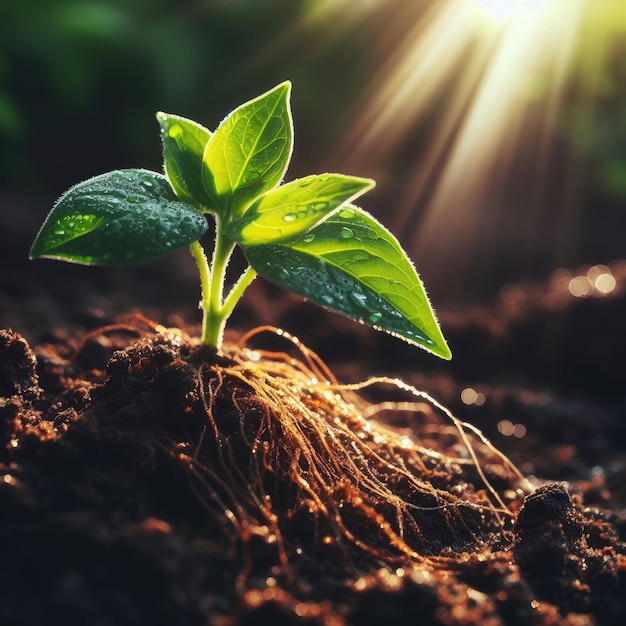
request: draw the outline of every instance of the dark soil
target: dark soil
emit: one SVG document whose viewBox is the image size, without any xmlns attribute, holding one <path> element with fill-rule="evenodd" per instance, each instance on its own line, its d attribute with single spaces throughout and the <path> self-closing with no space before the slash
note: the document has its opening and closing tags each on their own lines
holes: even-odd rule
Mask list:
<svg viewBox="0 0 626 626">
<path fill-rule="evenodd" d="M 360 451 L 338 463 L 381 480 L 411 506 L 396 508 L 361 484 L 328 484 L 341 470 L 333 468 L 319 503 L 297 479 L 313 475 L 312 463 L 319 457 L 321 470 L 330 467 L 323 432 L 302 421 L 303 461 L 290 446 L 288 425 L 239 374 L 252 371 L 233 347 L 220 356 L 139 316 L 115 317 L 116 303 L 96 307 L 85 296 L 66 300 L 67 318 L 41 282 L 42 295 L 6 280 L 0 315 L 0 512 L 0 625 L 50 624 L 140 625 L 147 624 L 302 624 L 353 625 L 404 624 L 626 624 L 626 367 L 623 360 L 626 273 L 623 262 L 611 267 L 618 285 L 610 295 L 573 298 L 552 282 L 508 286 L 504 297 L 460 313 L 440 310 L 440 319 L 456 357 L 449 367 L 391 338 L 319 312 L 313 307 L 255 284 L 237 322 L 279 322 L 325 356 L 340 382 L 358 382 L 374 374 L 396 376 L 432 395 L 460 418 L 477 426 L 529 478 L 532 488 L 506 472 L 500 459 L 474 437 L 483 470 L 509 510 L 495 514 L 493 499 L 473 466 L 464 464 L 457 437 L 442 432 L 428 408 L 377 413 L 372 419 L 420 444 L 411 458 L 389 444 L 377 461 Z M 366 440 L 361 421 L 349 414 L 329 417 L 328 430 L 338 440 Z M 418 465 L 436 494 L 421 491 L 386 468 L 404 463 L 413 472 Z M 376 386 L 359 393 L 369 402 L 408 400 L 399 389 Z M 165 306 L 159 322 L 182 326 L 182 319 Z M 407 547 L 392 541 L 398 520 L 403 520 Z M 284 341 L 270 336 L 257 341 L 272 349 L 285 349 Z M 81 292 L 72 281 L 59 287 L 64 293 Z M 312 391 L 306 396 L 309 409 L 321 401 Z"/>
</svg>

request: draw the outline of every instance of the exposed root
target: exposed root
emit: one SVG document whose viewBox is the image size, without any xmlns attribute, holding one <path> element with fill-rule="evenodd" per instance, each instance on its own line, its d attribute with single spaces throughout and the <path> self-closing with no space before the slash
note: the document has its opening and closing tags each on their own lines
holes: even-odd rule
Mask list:
<svg viewBox="0 0 626 626">
<path fill-rule="evenodd" d="M 127 332 L 125 333 L 135 334 L 139 337 L 144 337 L 156 332 L 165 332 L 167 329 L 156 322 L 138 313 L 121 315 L 116 318 L 115 323 L 100 327 L 83 335 L 74 350 L 70 360 L 75 361 L 79 356 L 89 341 L 95 338 L 101 337 L 110 333 Z"/>
<path fill-rule="evenodd" d="M 231 362 L 225 365 L 199 364 L 196 384 L 209 427 L 191 455 L 181 456 L 210 506 L 217 505 L 242 539 L 249 540 L 253 534 L 276 546 L 281 563 L 286 564 L 304 539 L 340 549 L 346 559 L 354 560 L 354 550 L 383 563 L 417 562 L 450 567 L 487 550 L 497 550 L 503 544 L 523 495 L 532 489 L 519 470 L 476 429 L 458 419 L 431 397 L 397 379 L 381 377 L 351 385 L 339 384 L 318 356 L 285 331 L 263 326 L 242 337 L 239 349 L 232 348 L 227 355 Z M 356 393 L 374 385 L 392 385 L 413 397 L 411 402 L 370 404 Z M 262 332 L 272 332 L 286 338 L 300 353 L 297 359 L 286 353 L 251 349 L 251 341 Z M 416 411 L 416 432 L 410 433 L 386 426 L 375 419 L 380 413 L 391 411 Z M 427 433 L 428 446 L 420 444 L 419 415 Z M 315 537 L 305 537 L 304 528 Z"/>
<path fill-rule="evenodd" d="M 270 326 L 254 329 L 220 355 L 192 341 L 176 329 L 165 329 L 142 320 L 142 325 L 121 323 L 101 329 L 102 333 L 135 332 L 143 336 L 136 344 L 115 353 L 109 361 L 104 384 L 76 382 L 73 393 L 85 399 L 75 408 L 100 415 L 104 426 L 130 430 L 168 454 L 187 477 L 196 502 L 201 502 L 209 513 L 208 524 L 242 555 L 244 565 L 240 577 L 240 590 L 257 565 L 261 544 L 269 561 L 280 564 L 284 575 L 302 554 L 324 551 L 326 560 L 342 563 L 351 573 L 383 564 L 416 564 L 452 568 L 510 546 L 514 516 L 531 487 L 519 470 L 475 428 L 459 419 L 429 395 L 397 379 L 380 376 L 357 384 L 340 384 L 320 358 L 290 334 Z M 362 396 L 376 387 L 391 387 L 394 394 L 407 394 L 408 401 L 371 403 Z M 263 332 L 286 341 L 291 353 L 253 348 Z M 46 423 L 59 436 L 80 416 L 69 404 L 72 414 L 64 422 L 35 419 L 36 425 Z M 411 428 L 395 428 L 384 420 L 399 412 L 405 413 Z M 15 442 L 34 428 L 24 416 L 16 421 Z M 77 355 L 87 340 L 98 338 L 93 332 L 78 346 Z M 63 378 L 65 365 L 53 362 Z"/>
</svg>

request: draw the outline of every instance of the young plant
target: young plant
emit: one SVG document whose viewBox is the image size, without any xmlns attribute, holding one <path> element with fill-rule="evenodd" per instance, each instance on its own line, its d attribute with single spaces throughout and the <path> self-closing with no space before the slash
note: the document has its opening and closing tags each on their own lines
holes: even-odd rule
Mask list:
<svg viewBox="0 0 626 626">
<path fill-rule="evenodd" d="M 394 335 L 449 360 L 451 355 L 416 271 L 394 236 L 370 215 L 351 203 L 376 184 L 369 179 L 330 173 L 309 176 L 281 184 L 292 153 L 293 131 L 289 99 L 291 84 L 285 82 L 232 111 L 213 133 L 195 122 L 177 115 L 157 113 L 163 145 L 165 175 L 142 169 L 115 170 L 75 185 L 58 200 L 43 224 L 31 248 L 30 258 L 50 258 L 90 265 L 130 265 L 151 261 L 188 245 L 200 273 L 203 316 L 202 342 L 220 350 L 225 323 L 244 292 L 257 274 L 324 307 Z M 240 246 L 249 265 L 229 292 L 225 293 L 225 275 L 234 247 Z M 208 230 L 207 214 L 213 217 L 215 227 L 212 259 L 210 264 L 199 241 Z"/>
</svg>

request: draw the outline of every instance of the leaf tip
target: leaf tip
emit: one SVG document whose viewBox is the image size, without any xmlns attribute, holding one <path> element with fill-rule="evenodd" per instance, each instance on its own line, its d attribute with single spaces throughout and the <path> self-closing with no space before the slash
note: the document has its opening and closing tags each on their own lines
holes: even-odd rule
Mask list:
<svg viewBox="0 0 626 626">
<path fill-rule="evenodd" d="M 287 91 L 288 92 L 290 92 L 292 88 L 292 84 L 291 80 L 288 79 L 278 84 L 276 88 L 278 90 L 283 89 Z"/>
<path fill-rule="evenodd" d="M 452 353 L 448 345 L 444 344 L 442 348 L 437 354 L 442 358 L 447 361 L 450 361 L 452 358 Z"/>
<path fill-rule="evenodd" d="M 376 180 L 368 177 L 366 177 L 362 179 L 364 181 L 365 187 L 365 191 L 367 191 L 371 190 L 376 187 Z"/>
<path fill-rule="evenodd" d="M 165 113 L 161 111 L 158 111 L 155 115 L 155 117 L 161 128 L 161 129 L 165 130 L 167 126 L 168 122 L 168 118 L 169 116 Z"/>
<path fill-rule="evenodd" d="M 277 85 L 264 95 L 275 94 L 279 94 L 284 97 L 288 108 L 290 101 L 292 89 L 292 84 L 290 80 L 285 80 Z M 289 114 L 291 117 L 291 112 L 289 109 Z"/>
</svg>

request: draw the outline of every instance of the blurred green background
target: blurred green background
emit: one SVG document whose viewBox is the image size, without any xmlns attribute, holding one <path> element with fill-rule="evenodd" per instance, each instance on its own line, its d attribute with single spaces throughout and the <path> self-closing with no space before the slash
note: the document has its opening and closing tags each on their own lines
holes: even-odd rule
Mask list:
<svg viewBox="0 0 626 626">
<path fill-rule="evenodd" d="M 480 0 L 308 0 L 24 0 L 5 3 L 0 28 L 0 198 L 3 229 L 12 229 L 14 212 L 28 213 L 32 236 L 56 197 L 76 182 L 111 169 L 137 166 L 161 170 L 160 142 L 154 114 L 158 109 L 187 116 L 213 129 L 233 107 L 288 78 L 292 81 L 296 149 L 288 177 L 330 170 L 377 178 L 378 187 L 361 201 L 363 206 L 391 228 L 409 251 L 436 303 L 463 302 L 495 293 L 503 282 L 546 276 L 557 267 L 610 262 L 624 254 L 626 186 L 626 9 L 622 0 L 543 0 L 550 8 L 540 24 L 527 27 L 534 40 L 515 27 L 530 18 L 518 13 L 505 22 Z"/>
</svg>

